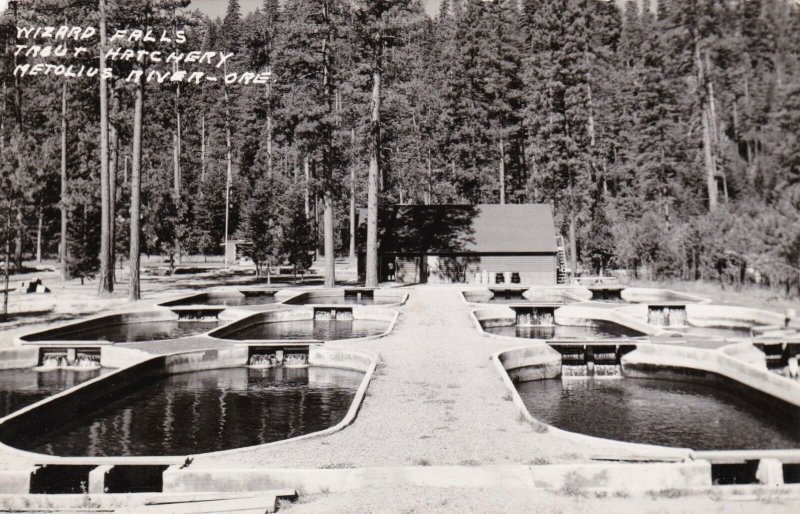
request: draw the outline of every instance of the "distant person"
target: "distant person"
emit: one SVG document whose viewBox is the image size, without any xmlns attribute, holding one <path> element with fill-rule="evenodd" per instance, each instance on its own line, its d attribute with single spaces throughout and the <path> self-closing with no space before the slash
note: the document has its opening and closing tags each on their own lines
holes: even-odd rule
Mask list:
<svg viewBox="0 0 800 514">
<path fill-rule="evenodd" d="M 389 262 L 387 266 L 387 280 L 390 281 L 395 281 L 395 266 L 393 262 Z"/>
</svg>

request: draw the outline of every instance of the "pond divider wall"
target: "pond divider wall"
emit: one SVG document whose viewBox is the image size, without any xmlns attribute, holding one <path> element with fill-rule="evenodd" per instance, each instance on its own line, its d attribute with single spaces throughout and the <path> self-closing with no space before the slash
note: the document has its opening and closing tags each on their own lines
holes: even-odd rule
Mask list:
<svg viewBox="0 0 800 514">
<path fill-rule="evenodd" d="M 650 303 L 657 304 L 666 302 L 673 303 L 701 304 L 710 303 L 709 299 L 702 297 L 681 292 L 666 289 L 650 288 L 626 287 L 621 291 L 621 296 L 625 301 L 645 304 Z"/>
<path fill-rule="evenodd" d="M 758 367 L 720 351 L 712 351 L 689 347 L 648 344 L 638 346 L 636 351 L 626 354 L 621 361 L 625 376 L 649 378 L 660 375 L 666 378 L 670 376 L 686 378 L 688 374 L 701 378 L 706 374 L 718 375 L 752 390 L 763 394 L 765 398 L 771 398 L 789 406 L 794 411 L 800 412 L 800 383 L 770 372 L 764 367 Z"/>
<path fill-rule="evenodd" d="M 763 310 L 744 307 L 706 304 L 686 304 L 687 319 L 690 324 L 700 327 L 730 326 L 749 327 L 753 325 L 776 325 L 783 326 L 787 322 L 784 314 Z"/>
<path fill-rule="evenodd" d="M 40 356 L 40 349 L 37 347 L 14 347 L 8 348 L 0 349 L 0 370 L 27 368 L 35 367 L 39 364 Z"/>
</svg>

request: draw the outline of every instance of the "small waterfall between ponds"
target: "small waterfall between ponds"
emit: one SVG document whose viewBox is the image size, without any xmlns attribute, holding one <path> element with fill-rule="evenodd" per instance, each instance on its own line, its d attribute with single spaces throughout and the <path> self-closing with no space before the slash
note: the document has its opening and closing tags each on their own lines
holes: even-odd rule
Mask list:
<svg viewBox="0 0 800 514">
<path fill-rule="evenodd" d="M 268 368 L 281 366 L 289 368 L 300 368 L 308 366 L 308 354 L 304 353 L 285 353 L 281 350 L 267 353 L 255 353 L 250 356 L 248 362 L 248 366 L 256 368 Z"/>
<path fill-rule="evenodd" d="M 648 323 L 652 325 L 663 327 L 671 327 L 678 328 L 687 326 L 687 315 L 685 306 L 650 306 L 648 309 Z"/>
<path fill-rule="evenodd" d="M 87 353 L 77 353 L 74 359 L 70 361 L 69 357 L 67 353 L 45 353 L 42 357 L 41 369 L 45 370 L 54 369 L 97 369 L 101 367 L 100 360 L 100 355 Z"/>
<path fill-rule="evenodd" d="M 622 372 L 620 364 L 597 364 L 590 363 L 586 364 L 562 364 L 562 378 L 578 378 L 601 377 L 622 377 Z"/>
<path fill-rule="evenodd" d="M 351 309 L 314 309 L 314 321 L 353 321 L 353 313 Z"/>
<path fill-rule="evenodd" d="M 531 308 L 533 309 L 520 310 L 522 309 L 516 311 L 516 324 L 519 326 L 552 326 L 555 324 L 554 315 L 554 309 L 550 308 Z"/>
<path fill-rule="evenodd" d="M 566 378 L 609 377 L 622 377 L 622 372 L 620 360 L 623 351 L 612 345 L 592 345 L 567 344 L 555 346 L 562 356 L 562 377 Z"/>
<path fill-rule="evenodd" d="M 220 310 L 211 309 L 183 310 L 172 311 L 178 315 L 178 321 L 181 322 L 185 321 L 188 322 L 218 322 Z"/>
</svg>

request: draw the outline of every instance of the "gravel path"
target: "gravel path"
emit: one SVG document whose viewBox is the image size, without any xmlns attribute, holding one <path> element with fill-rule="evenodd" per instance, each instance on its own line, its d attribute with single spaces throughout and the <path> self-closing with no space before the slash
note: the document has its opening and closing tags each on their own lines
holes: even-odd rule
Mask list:
<svg viewBox="0 0 800 514">
<path fill-rule="evenodd" d="M 621 449 L 576 443 L 560 435 L 535 432 L 531 426 L 521 420 L 490 357 L 494 352 L 526 344 L 518 340 L 483 337 L 474 326 L 469 315 L 471 308 L 460 298 L 460 288 L 421 287 L 410 291 L 410 297 L 393 332 L 387 337 L 372 341 L 342 343 L 331 345 L 374 352 L 380 355 L 381 363 L 369 387 L 362 407 L 354 423 L 336 434 L 267 448 L 249 450 L 231 455 L 195 458 L 194 467 L 355 467 L 399 465 L 460 465 L 565 462 L 583 461 L 606 452 L 619 457 Z"/>
</svg>

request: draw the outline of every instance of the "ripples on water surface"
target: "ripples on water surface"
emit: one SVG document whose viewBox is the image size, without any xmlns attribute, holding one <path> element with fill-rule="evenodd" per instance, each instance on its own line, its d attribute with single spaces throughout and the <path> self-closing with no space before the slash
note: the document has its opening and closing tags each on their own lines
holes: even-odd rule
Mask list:
<svg viewBox="0 0 800 514">
<path fill-rule="evenodd" d="M 174 339 L 196 335 L 210 331 L 219 326 L 217 321 L 188 321 L 168 320 L 166 321 L 146 321 L 94 327 L 54 336 L 48 336 L 47 340 L 86 341 L 97 341 L 117 343 L 154 341 Z"/>
<path fill-rule="evenodd" d="M 778 412 L 760 408 L 743 397 L 713 386 L 688 382 L 639 379 L 602 379 L 556 379 L 525 382 L 517 385 L 517 389 L 532 416 L 556 427 L 573 432 L 622 441 L 706 450 L 733 449 L 775 449 L 800 447 L 800 431 L 795 423 L 797 418 L 788 415 L 780 417 Z"/>
<path fill-rule="evenodd" d="M 267 443 L 322 430 L 335 425 L 343 419 L 363 378 L 363 373 L 339 369 L 310 367 L 300 369 L 280 368 L 260 369 L 238 368 L 186 373 L 162 378 L 96 410 L 77 413 L 75 419 L 68 419 L 60 426 L 43 428 L 43 432 L 13 443 L 15 447 L 60 456 L 103 456 L 184 455 L 230 449 Z"/>
<path fill-rule="evenodd" d="M 40 372 L 30 368 L 24 369 L 0 370 L 0 417 L 4 417 L 10 413 L 98 376 L 103 373 L 111 371 L 107 369 L 82 369 L 78 370 L 60 369 Z"/>
<path fill-rule="evenodd" d="M 256 324 L 244 327 L 225 336 L 226 339 L 245 340 L 305 340 L 310 339 L 327 341 L 380 335 L 388 329 L 389 323 L 384 321 L 357 319 L 355 320 L 306 320 L 270 322 Z"/>
<path fill-rule="evenodd" d="M 642 333 L 614 323 L 600 321 L 594 326 L 570 326 L 562 325 L 540 326 L 526 326 L 514 325 L 510 326 L 488 327 L 483 328 L 488 333 L 512 337 L 536 339 L 601 339 L 635 337 L 643 336 Z"/>
</svg>

